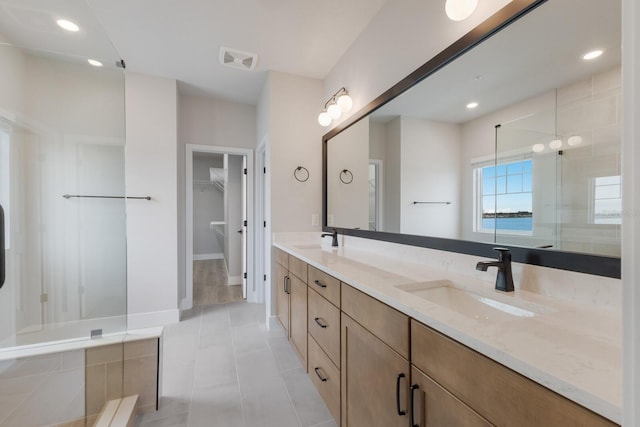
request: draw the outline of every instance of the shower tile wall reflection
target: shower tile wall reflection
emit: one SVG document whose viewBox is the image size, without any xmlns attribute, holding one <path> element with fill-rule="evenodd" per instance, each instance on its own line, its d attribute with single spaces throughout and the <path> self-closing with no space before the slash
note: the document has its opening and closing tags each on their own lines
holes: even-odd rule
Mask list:
<svg viewBox="0 0 640 427">
<path fill-rule="evenodd" d="M 77 421 L 84 426 L 85 372 L 85 353 L 83 349 L 56 354 L 0 361 L 0 424 L 4 427 L 19 427 L 62 424 Z"/>
</svg>

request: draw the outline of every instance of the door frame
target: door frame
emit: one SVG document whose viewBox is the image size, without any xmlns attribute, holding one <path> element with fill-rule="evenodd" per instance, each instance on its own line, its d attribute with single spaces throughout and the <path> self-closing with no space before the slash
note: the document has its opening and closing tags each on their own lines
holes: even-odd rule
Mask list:
<svg viewBox="0 0 640 427">
<path fill-rule="evenodd" d="M 181 310 L 191 309 L 193 305 L 193 182 L 193 153 L 208 153 L 246 156 L 247 162 L 247 191 L 246 195 L 247 217 L 247 250 L 245 254 L 247 270 L 247 301 L 257 301 L 254 289 L 259 288 L 254 284 L 258 277 L 255 273 L 254 262 L 254 244 L 255 234 L 253 230 L 258 229 L 254 219 L 254 182 L 253 177 L 254 153 L 252 149 L 191 144 L 186 144 L 185 167 L 185 272 L 186 279 L 185 284 L 186 290 L 184 299 L 181 303 Z"/>
<path fill-rule="evenodd" d="M 265 303 L 267 319 L 275 314 L 272 303 L 273 299 L 271 289 L 271 238 L 270 203 L 270 190 L 269 147 L 268 140 L 266 137 L 261 140 L 256 151 L 257 154 L 255 174 L 256 180 L 256 230 L 262 230 L 262 232 L 256 234 L 256 288 L 259 301 Z"/>
</svg>

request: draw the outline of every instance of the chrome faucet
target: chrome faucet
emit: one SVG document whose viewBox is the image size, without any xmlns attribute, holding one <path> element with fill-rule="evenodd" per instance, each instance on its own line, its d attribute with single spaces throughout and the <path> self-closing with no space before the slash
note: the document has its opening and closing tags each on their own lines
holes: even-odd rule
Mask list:
<svg viewBox="0 0 640 427">
<path fill-rule="evenodd" d="M 487 271 L 488 267 L 497 267 L 498 270 L 496 280 L 495 289 L 504 292 L 513 292 L 514 288 L 511 264 L 511 254 L 508 248 L 496 247 L 493 249 L 499 252 L 497 261 L 482 261 L 477 263 L 476 270 L 483 271 Z"/>
<path fill-rule="evenodd" d="M 330 236 L 332 237 L 332 247 L 338 247 L 338 234 L 337 229 L 334 228 L 332 233 L 325 233 L 321 234 L 321 237 L 325 237 Z"/>
</svg>

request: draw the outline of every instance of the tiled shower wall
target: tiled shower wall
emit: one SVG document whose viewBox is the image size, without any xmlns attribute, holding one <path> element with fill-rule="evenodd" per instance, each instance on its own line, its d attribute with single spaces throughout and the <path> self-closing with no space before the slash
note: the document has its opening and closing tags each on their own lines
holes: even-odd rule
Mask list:
<svg viewBox="0 0 640 427">
<path fill-rule="evenodd" d="M 77 420 L 84 426 L 85 388 L 85 350 L 76 350 L 67 352 L 12 360 L 0 361 L 0 424 L 4 427 L 17 427 L 57 425 Z"/>
<path fill-rule="evenodd" d="M 91 426 L 107 400 L 138 394 L 138 409 L 144 411 L 156 409 L 158 384 L 158 338 L 152 338 L 46 355 L 0 361 L 0 427 L 54 426 L 59 427 L 78 427 Z"/>
<path fill-rule="evenodd" d="M 138 402 L 138 408 L 142 411 L 155 409 L 157 401 L 158 367 L 158 338 L 154 338 L 127 342 L 86 349 L 86 413 L 89 420 L 94 419 L 100 412 L 106 401 L 124 396 L 139 395 Z"/>
</svg>

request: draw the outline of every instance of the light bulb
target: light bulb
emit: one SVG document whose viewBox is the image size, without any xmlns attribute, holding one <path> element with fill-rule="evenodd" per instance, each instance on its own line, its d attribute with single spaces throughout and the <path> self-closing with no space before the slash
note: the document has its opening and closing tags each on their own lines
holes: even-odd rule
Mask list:
<svg viewBox="0 0 640 427">
<path fill-rule="evenodd" d="M 476 102 L 471 102 L 466 105 L 467 110 L 468 109 L 474 109 L 480 105 Z"/>
<path fill-rule="evenodd" d="M 584 54 L 582 58 L 585 60 L 591 60 L 600 57 L 603 53 L 603 51 L 601 50 L 595 50 Z"/>
<path fill-rule="evenodd" d="M 450 20 L 457 21 L 461 21 L 469 17 L 473 13 L 476 8 L 477 4 L 477 0 L 447 0 L 445 4 L 445 11 Z"/>
<path fill-rule="evenodd" d="M 562 146 L 562 140 L 558 139 L 554 139 L 549 143 L 549 147 L 552 149 L 557 150 L 561 148 Z"/>
<path fill-rule="evenodd" d="M 351 98 L 348 94 L 342 94 L 337 100 L 337 104 L 343 112 L 347 112 L 352 108 L 353 102 Z"/>
<path fill-rule="evenodd" d="M 103 63 L 97 60 L 93 59 L 88 59 L 88 63 L 93 66 L 96 67 L 102 67 L 103 65 Z"/>
<path fill-rule="evenodd" d="M 578 135 L 574 135 L 574 136 L 569 137 L 567 141 L 568 145 L 574 147 L 572 146 L 577 146 L 581 144 L 582 142 L 582 137 Z"/>
<path fill-rule="evenodd" d="M 64 19 L 60 19 L 56 21 L 57 25 L 67 31 L 74 32 L 78 32 L 79 30 L 79 26 L 73 22 Z"/>
<path fill-rule="evenodd" d="M 319 115 L 318 118 L 318 122 L 321 126 L 325 127 L 330 125 L 332 120 L 328 113 L 326 111 L 322 111 Z"/>
<path fill-rule="evenodd" d="M 341 116 L 342 112 L 341 108 L 336 104 L 334 103 L 330 105 L 329 105 L 327 109 L 327 112 L 331 119 L 337 119 Z"/>
<path fill-rule="evenodd" d="M 540 153 L 540 152 L 544 151 L 546 145 L 539 143 L 532 145 L 532 151 L 536 153 Z"/>
</svg>

